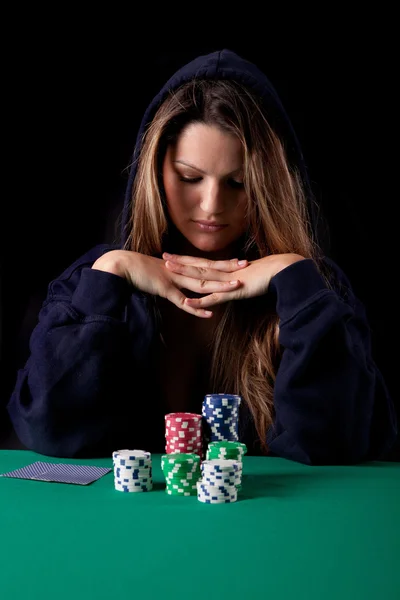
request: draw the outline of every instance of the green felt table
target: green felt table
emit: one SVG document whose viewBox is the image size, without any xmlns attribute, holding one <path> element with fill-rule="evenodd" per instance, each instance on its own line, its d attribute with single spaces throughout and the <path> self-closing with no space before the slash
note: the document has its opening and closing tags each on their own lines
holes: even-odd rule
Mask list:
<svg viewBox="0 0 400 600">
<path fill-rule="evenodd" d="M 152 455 L 154 491 L 134 494 L 118 492 L 114 489 L 113 471 L 88 486 L 33 481 L 0 477 L 0 596 L 1 600 L 94 599 L 98 600 L 155 599 L 249 600 L 264 598 L 307 600 L 398 600 L 400 596 L 400 463 L 374 462 L 342 467 L 312 467 L 277 458 L 245 456 L 243 468 L 243 489 L 236 504 L 206 505 L 191 497 L 175 497 L 166 495 L 159 455 Z M 112 459 L 71 460 L 46 457 L 26 451 L 0 451 L 0 473 L 22 467 L 37 460 L 112 467 Z"/>
</svg>

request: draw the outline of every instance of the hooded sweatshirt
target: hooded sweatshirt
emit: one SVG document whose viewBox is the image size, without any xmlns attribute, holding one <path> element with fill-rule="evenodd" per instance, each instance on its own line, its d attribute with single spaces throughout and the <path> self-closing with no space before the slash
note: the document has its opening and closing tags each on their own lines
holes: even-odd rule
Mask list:
<svg viewBox="0 0 400 600">
<path fill-rule="evenodd" d="M 109 456 L 113 450 L 126 447 L 142 448 L 154 452 L 165 452 L 164 417 L 152 361 L 152 351 L 159 332 L 148 295 L 132 287 L 120 276 L 90 268 L 103 253 L 123 246 L 129 233 L 128 224 L 131 209 L 132 187 L 136 173 L 133 165 L 128 182 L 122 218 L 122 233 L 120 244 L 95 246 L 51 282 L 30 341 L 30 355 L 24 367 L 18 371 L 16 384 L 8 405 L 8 410 L 17 435 L 26 447 L 41 454 L 59 457 Z M 370 333 L 364 307 L 354 294 L 346 276 L 333 261 L 325 259 L 336 287 L 329 289 L 312 259 L 306 259 L 290 265 L 272 278 L 267 292 L 268 302 L 273 301 L 280 320 L 279 340 L 282 352 L 274 389 L 274 420 L 267 433 L 268 454 L 308 464 L 350 464 L 368 460 L 383 459 L 394 443 L 397 433 L 395 409 L 382 376 L 371 355 Z M 140 142 L 148 124 L 168 93 L 193 77 L 233 79 L 249 87 L 261 97 L 272 126 L 284 140 L 289 161 L 300 171 L 306 189 L 311 193 L 304 159 L 291 123 L 272 85 L 258 68 L 229 50 L 222 50 L 195 59 L 172 76 L 148 106 L 138 131 L 132 165 L 140 152 Z M 255 425 L 250 412 L 243 401 L 239 418 L 239 435 L 251 454 L 261 453 Z"/>
</svg>

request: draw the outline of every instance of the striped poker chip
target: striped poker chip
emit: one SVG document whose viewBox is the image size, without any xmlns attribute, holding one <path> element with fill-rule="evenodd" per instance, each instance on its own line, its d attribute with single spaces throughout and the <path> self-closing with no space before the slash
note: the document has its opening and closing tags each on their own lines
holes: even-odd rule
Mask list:
<svg viewBox="0 0 400 600">
<path fill-rule="evenodd" d="M 207 459 L 201 464 L 202 480 L 203 483 L 215 489 L 221 486 L 234 487 L 238 490 L 241 490 L 242 478 L 242 460 L 214 459 Z"/>
<path fill-rule="evenodd" d="M 208 394 L 204 397 L 202 405 L 203 429 L 205 438 L 207 443 L 222 441 L 239 441 L 238 429 L 239 421 L 239 408 L 242 400 L 241 396 L 237 395 L 217 393 L 218 394 Z"/>
<path fill-rule="evenodd" d="M 201 420 L 201 415 L 195 413 L 185 412 L 177 412 L 173 413 L 169 413 L 165 415 L 165 419 L 167 426 L 171 423 L 184 423 L 183 428 L 188 428 L 191 424 Z"/>
<path fill-rule="evenodd" d="M 126 450 L 120 450 L 113 452 L 113 459 L 119 459 L 119 460 L 123 459 L 127 460 L 131 462 L 142 461 L 146 461 L 151 460 L 151 453 L 141 450 L 130 450 L 124 449 Z"/>
<path fill-rule="evenodd" d="M 228 493 L 224 495 L 216 495 L 215 493 L 211 493 L 205 492 L 201 490 L 197 490 L 197 497 L 204 500 L 208 499 L 214 501 L 213 503 L 218 503 L 231 502 L 237 500 L 237 493 L 235 489 L 232 493 Z"/>
<path fill-rule="evenodd" d="M 176 465 L 200 464 L 200 459 L 197 455 L 190 453 L 181 453 L 177 454 L 165 454 L 161 456 L 161 460 L 167 464 Z"/>
<path fill-rule="evenodd" d="M 181 452 L 185 453 L 189 451 L 191 453 L 193 452 L 192 451 L 196 449 L 196 450 L 202 447 L 202 444 L 194 444 L 182 442 L 178 442 L 174 443 L 167 443 L 165 447 L 170 449 L 170 452 L 167 453 L 173 453 L 175 449 L 177 452 Z"/>
<path fill-rule="evenodd" d="M 236 486 L 212 486 L 200 480 L 197 484 L 197 497 L 200 502 L 211 504 L 229 503 L 237 501 L 237 494 L 238 492 Z"/>
<path fill-rule="evenodd" d="M 222 452 L 237 452 L 243 455 L 247 453 L 247 448 L 246 444 L 240 442 L 226 441 L 219 441 L 217 442 L 211 442 L 208 446 L 208 450 L 216 450 Z"/>
<path fill-rule="evenodd" d="M 239 471 L 242 467 L 240 461 L 235 460 L 218 459 L 206 460 L 202 462 L 201 466 L 202 472 L 211 470 L 222 473 L 232 471 Z"/>
<path fill-rule="evenodd" d="M 184 469 L 174 469 L 169 471 L 165 470 L 163 470 L 165 477 L 167 477 L 171 478 L 175 477 L 180 478 L 178 477 L 192 478 L 194 473 L 198 473 L 199 471 L 198 465 L 194 467 L 196 468 Z"/>
<path fill-rule="evenodd" d="M 200 492 L 197 496 L 198 500 L 203 503 L 208 504 L 217 504 L 232 503 L 237 501 L 237 494 L 233 494 L 228 498 L 223 498 L 217 499 L 219 498 L 212 497 L 205 495 Z"/>
<path fill-rule="evenodd" d="M 152 491 L 153 487 L 151 486 L 143 486 L 135 488 L 132 488 L 128 486 L 120 486 L 116 484 L 115 486 L 115 490 L 122 492 L 130 493 L 147 492 Z"/>
<path fill-rule="evenodd" d="M 169 413 L 165 415 L 165 437 L 166 441 L 165 450 L 167 454 L 180 453 L 194 453 L 203 458 L 202 416 L 202 414 L 183 412 L 177 412 L 175 413 Z"/>
<path fill-rule="evenodd" d="M 173 429 L 166 427 L 165 431 L 168 438 L 175 439 L 196 439 L 201 436 L 201 429 L 196 424 L 196 427 L 190 427 L 187 429 L 180 429 L 179 426 Z"/>
<path fill-rule="evenodd" d="M 211 474 L 207 475 L 202 474 L 202 478 L 207 484 L 216 486 L 221 485 L 241 485 L 241 476 L 238 472 L 237 474 L 228 476 L 219 474 L 215 476 Z"/>
<path fill-rule="evenodd" d="M 247 452 L 247 448 L 246 444 L 240 442 L 226 441 L 222 441 L 218 442 L 213 442 L 209 444 L 206 450 L 206 460 L 223 459 L 228 459 L 235 460 L 241 464 L 241 468 L 239 468 L 240 474 L 240 483 L 241 481 L 241 473 L 243 469 L 243 457 Z"/>
<path fill-rule="evenodd" d="M 203 463 L 201 466 L 202 473 L 209 473 L 215 475 L 219 474 L 220 475 L 233 475 L 237 473 L 241 474 L 243 470 L 241 464 L 237 461 L 233 461 L 236 463 L 236 467 L 232 467 L 229 469 L 224 469 L 222 470 L 218 468 L 214 468 L 209 464 L 216 460 L 222 460 L 220 459 L 211 459 L 213 460 L 202 461 L 208 464 L 203 467 Z"/>
<path fill-rule="evenodd" d="M 114 485 L 116 490 L 122 492 L 146 492 L 153 490 L 152 465 L 151 453 L 141 450 L 132 450 L 126 449 L 114 451 L 112 455 L 114 468 Z"/>
<path fill-rule="evenodd" d="M 222 485 L 231 488 L 235 487 L 236 488 L 241 484 L 234 479 L 226 479 L 216 482 L 212 481 L 207 478 L 202 477 L 201 480 L 202 483 L 210 487 L 210 489 L 217 489 Z"/>
<path fill-rule="evenodd" d="M 208 493 L 216 495 L 227 496 L 231 491 L 232 486 L 225 485 L 211 486 L 209 484 L 202 482 L 204 481 L 199 481 L 197 484 L 197 489 L 205 493 Z"/>
<path fill-rule="evenodd" d="M 116 479 L 115 481 L 115 485 L 119 487 L 122 487 L 134 490 L 142 488 L 148 488 L 152 487 L 152 481 L 146 481 L 133 483 L 131 482 L 127 482 L 124 480 Z"/>
<path fill-rule="evenodd" d="M 185 464 L 182 462 L 174 464 L 168 463 L 162 461 L 161 464 L 163 471 L 168 471 L 168 473 L 180 473 L 193 472 L 199 469 L 199 463 L 191 463 Z"/>
<path fill-rule="evenodd" d="M 234 477 L 239 476 L 242 474 L 242 470 L 236 471 L 227 471 L 223 472 L 211 470 L 205 470 L 201 469 L 202 474 L 204 477 L 208 477 L 213 478 L 217 480 L 226 477 L 230 478 Z"/>
<path fill-rule="evenodd" d="M 152 473 L 152 466 L 148 465 L 144 467 L 140 467 L 136 468 L 130 465 L 126 465 L 118 466 L 118 462 L 114 465 L 114 469 L 116 473 L 124 471 L 124 472 L 128 472 L 132 477 L 133 478 L 137 478 L 137 476 L 144 476 L 148 475 Z"/>
<path fill-rule="evenodd" d="M 221 393 L 215 393 L 211 394 L 205 394 L 204 401 L 211 404 L 215 404 L 223 406 L 227 406 L 231 404 L 240 404 L 242 399 L 240 395 Z"/>
<path fill-rule="evenodd" d="M 194 453 L 175 453 L 162 455 L 161 460 L 161 465 L 166 484 L 165 492 L 170 495 L 193 496 L 197 495 L 197 481 L 201 478 L 200 461 L 200 457 Z"/>
<path fill-rule="evenodd" d="M 173 495 L 190 496 L 194 496 L 197 494 L 196 490 L 193 490 L 187 491 L 183 489 L 179 489 L 178 492 L 178 493 L 172 490 L 168 489 L 165 490 L 168 495 Z"/>
<path fill-rule="evenodd" d="M 193 472 L 179 473 L 173 472 L 175 473 L 170 473 L 165 475 L 165 479 L 168 481 L 177 480 L 188 480 L 195 479 L 198 474 L 199 474 L 199 470 L 197 468 L 197 470 Z"/>
<path fill-rule="evenodd" d="M 194 484 L 187 482 L 179 482 L 175 483 L 172 483 L 167 485 L 166 489 L 171 492 L 174 493 L 174 492 L 178 494 L 181 493 L 185 492 L 189 492 L 194 495 L 196 493 L 197 487 L 196 489 L 196 484 Z"/>
</svg>

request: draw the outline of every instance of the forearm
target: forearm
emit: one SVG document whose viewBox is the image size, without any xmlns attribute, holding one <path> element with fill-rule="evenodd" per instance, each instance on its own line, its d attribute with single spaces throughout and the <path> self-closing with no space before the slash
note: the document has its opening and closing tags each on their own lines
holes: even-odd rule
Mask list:
<svg viewBox="0 0 400 600">
<path fill-rule="evenodd" d="M 90 446 L 106 433 L 110 420 L 111 408 L 115 409 L 115 403 L 109 400 L 115 398 L 123 403 L 126 374 L 134 369 L 133 363 L 126 368 L 126 363 L 129 352 L 127 325 L 123 319 L 129 294 L 118 279 L 104 275 L 106 281 L 103 286 L 93 286 L 96 274 L 88 269 L 83 274 L 70 302 L 52 299 L 41 312 L 39 323 L 32 334 L 30 344 L 31 353 L 26 365 L 18 374 L 17 382 L 9 406 L 9 411 L 17 433 L 26 446 L 39 452 L 56 455 L 75 455 L 85 446 Z"/>
<path fill-rule="evenodd" d="M 276 454 L 310 464 L 333 463 L 354 463 L 365 459 L 385 446 L 385 440 L 374 443 L 374 415 L 378 410 L 385 417 L 385 429 L 388 443 L 394 434 L 394 425 L 391 408 L 391 400 L 380 382 L 379 374 L 371 357 L 369 331 L 362 312 L 354 299 L 346 303 L 334 291 L 327 289 L 315 270 L 305 264 L 296 268 L 296 273 L 287 273 L 274 282 L 277 299 L 277 307 L 282 319 L 280 325 L 280 341 L 283 353 L 275 384 L 275 406 L 276 416 L 274 426 L 269 430 L 268 440 L 271 451 Z M 294 287 L 288 288 L 288 275 Z"/>
</svg>

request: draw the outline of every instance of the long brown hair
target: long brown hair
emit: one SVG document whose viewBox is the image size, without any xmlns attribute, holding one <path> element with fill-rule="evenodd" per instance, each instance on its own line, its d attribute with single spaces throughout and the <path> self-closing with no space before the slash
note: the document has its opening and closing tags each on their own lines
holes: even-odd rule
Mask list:
<svg viewBox="0 0 400 600">
<path fill-rule="evenodd" d="M 193 80 L 172 92 L 160 106 L 146 131 L 141 144 L 133 189 L 130 233 L 125 248 L 151 256 L 160 256 L 164 248 L 163 243 L 168 235 L 168 217 L 166 213 L 161 176 L 161 166 L 168 145 L 173 144 L 186 126 L 195 121 L 218 127 L 237 136 L 243 148 L 244 166 L 244 184 L 248 199 L 247 220 L 247 234 L 243 242 L 241 257 L 253 260 L 272 254 L 296 253 L 319 262 L 320 250 L 314 238 L 309 216 L 309 209 L 300 174 L 289 162 L 283 145 L 266 118 L 260 101 L 252 92 L 237 82 L 224 80 Z M 273 420 L 274 412 L 274 386 L 281 353 L 279 341 L 279 319 L 267 296 L 224 304 L 222 317 L 214 333 L 210 382 L 210 390 L 241 394 L 253 417 L 262 451 L 267 452 L 266 433 Z"/>
</svg>

